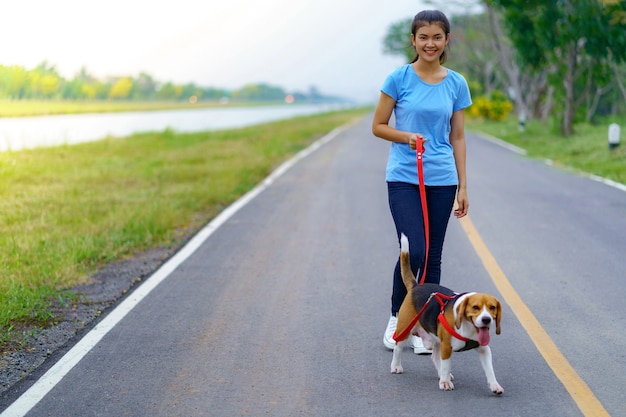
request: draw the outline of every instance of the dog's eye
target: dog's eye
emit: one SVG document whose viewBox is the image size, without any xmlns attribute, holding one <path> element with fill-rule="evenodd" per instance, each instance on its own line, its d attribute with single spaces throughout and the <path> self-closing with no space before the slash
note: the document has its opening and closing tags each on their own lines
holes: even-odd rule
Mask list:
<svg viewBox="0 0 626 417">
<path fill-rule="evenodd" d="M 476 311 L 480 310 L 480 307 L 477 305 L 473 305 L 472 308 L 475 312 Z"/>
<path fill-rule="evenodd" d="M 492 311 L 496 310 L 496 306 L 492 305 L 489 307 L 491 311 Z"/>
</svg>

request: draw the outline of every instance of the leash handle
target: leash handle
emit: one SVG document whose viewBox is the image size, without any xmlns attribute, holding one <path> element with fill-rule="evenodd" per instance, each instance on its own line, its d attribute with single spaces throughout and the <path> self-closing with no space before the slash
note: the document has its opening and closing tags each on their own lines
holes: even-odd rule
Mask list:
<svg viewBox="0 0 626 417">
<path fill-rule="evenodd" d="M 425 282 L 429 250 L 429 229 L 428 212 L 423 167 L 423 154 L 425 150 L 424 146 L 424 142 L 422 138 L 418 137 L 416 140 L 416 153 L 419 188 L 422 210 L 424 227 L 425 241 L 425 256 L 423 264 L 421 277 L 419 281 L 420 286 Z"/>
</svg>

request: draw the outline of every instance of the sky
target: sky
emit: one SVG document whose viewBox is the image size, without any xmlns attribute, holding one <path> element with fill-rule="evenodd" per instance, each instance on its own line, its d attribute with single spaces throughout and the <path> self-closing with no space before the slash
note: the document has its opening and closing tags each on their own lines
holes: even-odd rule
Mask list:
<svg viewBox="0 0 626 417">
<path fill-rule="evenodd" d="M 290 92 L 307 92 L 313 85 L 323 94 L 341 96 L 365 102 L 375 102 L 386 74 L 404 62 L 401 56 L 383 55 L 383 38 L 391 24 L 413 16 L 422 9 L 437 7 L 418 0 L 179 0 L 174 1 L 144 0 L 19 0 L 3 6 L 3 21 L 0 27 L 0 64 L 22 66 L 30 69 L 45 61 L 54 66 L 63 77 L 70 79 L 83 67 L 91 74 L 102 79 L 109 76 L 137 76 L 141 71 L 150 74 L 156 81 L 182 84 L 191 82 L 204 87 L 236 89 L 252 83 L 266 83 L 281 87 Z"/>
</svg>

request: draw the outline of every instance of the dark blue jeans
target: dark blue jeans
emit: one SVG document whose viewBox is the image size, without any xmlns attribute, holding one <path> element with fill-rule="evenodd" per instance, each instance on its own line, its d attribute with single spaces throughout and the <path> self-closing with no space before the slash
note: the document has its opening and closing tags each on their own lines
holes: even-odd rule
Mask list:
<svg viewBox="0 0 626 417">
<path fill-rule="evenodd" d="M 419 280 L 423 266 L 425 254 L 425 240 L 423 219 L 419 188 L 417 185 L 400 182 L 388 182 L 388 194 L 390 210 L 394 221 L 399 242 L 401 233 L 405 234 L 409 241 L 410 259 L 413 272 Z M 448 222 L 452 211 L 456 194 L 457 185 L 450 186 L 426 186 L 426 191 L 429 225 L 429 253 L 427 264 L 425 282 L 440 284 L 442 250 Z M 395 267 L 393 279 L 392 305 L 391 309 L 394 316 L 398 312 L 407 292 L 401 277 L 399 259 Z"/>
</svg>

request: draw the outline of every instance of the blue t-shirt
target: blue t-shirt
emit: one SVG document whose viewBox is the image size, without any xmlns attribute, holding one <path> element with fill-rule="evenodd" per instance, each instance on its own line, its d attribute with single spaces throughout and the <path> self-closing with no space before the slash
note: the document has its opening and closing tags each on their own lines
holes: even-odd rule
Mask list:
<svg viewBox="0 0 626 417">
<path fill-rule="evenodd" d="M 400 130 L 420 134 L 427 139 L 423 156 L 424 178 L 426 185 L 458 185 L 458 179 L 452 146 L 449 140 L 451 128 L 450 121 L 453 113 L 472 105 L 469 88 L 463 76 L 457 72 L 449 69 L 445 78 L 440 83 L 432 84 L 424 82 L 416 73 L 411 65 L 407 64 L 396 69 L 387 78 L 380 90 L 395 100 L 395 127 Z M 386 171 L 386 182 L 403 182 L 418 184 L 416 157 L 416 151 L 410 149 L 409 144 L 393 142 L 390 148 Z"/>
</svg>

